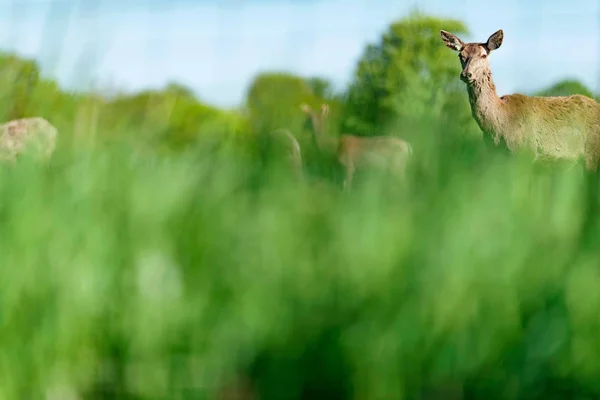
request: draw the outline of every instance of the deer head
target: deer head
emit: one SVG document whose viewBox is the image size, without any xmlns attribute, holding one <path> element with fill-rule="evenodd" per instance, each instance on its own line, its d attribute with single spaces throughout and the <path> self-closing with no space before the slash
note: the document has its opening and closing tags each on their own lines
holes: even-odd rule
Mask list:
<svg viewBox="0 0 600 400">
<path fill-rule="evenodd" d="M 465 43 L 459 38 L 453 34 L 441 29 L 441 37 L 446 46 L 451 49 L 458 52 L 462 68 L 460 79 L 467 84 L 474 82 L 491 73 L 489 61 L 487 57 L 494 50 L 498 49 L 501 45 L 503 41 L 503 31 L 499 30 L 490 36 L 486 43 Z"/>
<path fill-rule="evenodd" d="M 312 109 L 308 104 L 304 103 L 302 104 L 301 104 L 300 108 L 303 112 L 307 114 L 311 114 L 312 110 Z"/>
</svg>

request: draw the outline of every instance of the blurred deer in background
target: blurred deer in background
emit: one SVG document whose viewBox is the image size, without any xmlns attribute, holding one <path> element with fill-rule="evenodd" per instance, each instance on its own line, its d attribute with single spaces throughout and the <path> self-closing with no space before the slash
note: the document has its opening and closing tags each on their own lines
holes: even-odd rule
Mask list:
<svg viewBox="0 0 600 400">
<path fill-rule="evenodd" d="M 350 189 L 352 184 L 354 175 L 356 170 L 371 169 L 377 169 L 389 172 L 394 176 L 402 181 L 406 180 L 406 169 L 409 159 L 413 153 L 412 146 L 406 141 L 397 137 L 385 136 L 363 137 L 350 134 L 343 134 L 338 138 L 329 137 L 325 131 L 325 126 L 330 107 L 326 103 L 321 106 L 320 113 L 315 112 L 308 104 L 302 104 L 301 109 L 311 119 L 313 136 L 320 152 L 333 157 L 342 165 L 345 171 L 344 189 Z"/>
<path fill-rule="evenodd" d="M 19 155 L 27 151 L 33 150 L 37 159 L 44 161 L 49 160 L 54 152 L 56 143 L 57 129 L 45 119 L 40 117 L 32 117 L 13 120 L 0 125 L 0 160 L 7 162 L 10 164 L 15 164 Z"/>
</svg>

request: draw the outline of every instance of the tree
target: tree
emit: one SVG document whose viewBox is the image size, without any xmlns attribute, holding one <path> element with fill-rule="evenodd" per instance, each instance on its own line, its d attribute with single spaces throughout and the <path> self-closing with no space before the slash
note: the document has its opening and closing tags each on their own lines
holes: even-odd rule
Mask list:
<svg viewBox="0 0 600 400">
<path fill-rule="evenodd" d="M 196 97 L 191 89 L 181 84 L 173 82 L 169 82 L 164 88 L 163 91 L 166 93 L 182 98 L 197 100 Z"/>
<path fill-rule="evenodd" d="M 140 133 L 144 136 L 144 140 L 149 140 L 154 143 L 171 149 L 184 148 L 197 139 L 202 124 L 214 118 L 220 111 L 210 106 L 197 101 L 191 90 L 178 84 L 170 83 L 160 90 L 147 90 L 128 96 L 120 96 L 109 103 L 106 116 L 110 121 L 106 131 L 113 133 L 112 126 L 122 125 L 123 121 L 129 121 L 123 128 L 135 127 L 136 132 Z"/>
<path fill-rule="evenodd" d="M 441 19 L 414 12 L 406 18 L 392 24 L 377 44 L 368 44 L 357 66 L 354 78 L 348 90 L 343 129 L 364 134 L 378 133 L 384 125 L 400 121 L 402 126 L 408 126 L 408 122 L 423 119 L 440 118 L 451 113 L 453 120 L 457 120 L 461 123 L 467 123 L 471 120 L 466 91 L 459 79 L 460 65 L 453 54 L 449 52 L 441 42 L 439 35 L 440 28 L 467 35 L 468 30 L 462 22 L 452 19 Z"/>
<path fill-rule="evenodd" d="M 574 94 L 579 94 L 594 98 L 594 94 L 584 84 L 577 80 L 573 79 L 567 79 L 560 81 L 545 89 L 539 91 L 534 95 L 543 96 L 566 96 Z"/>
<path fill-rule="evenodd" d="M 26 59 L 7 53 L 1 53 L 0 58 L 0 97 L 0 101 L 11 104 L 2 116 L 2 120 L 9 120 L 29 116 L 29 99 L 40 78 L 39 68 L 37 64 L 34 60 Z"/>
<path fill-rule="evenodd" d="M 311 89 L 314 96 L 318 97 L 322 99 L 327 100 L 335 97 L 333 86 L 330 81 L 324 78 L 320 77 L 313 77 L 307 79 L 307 83 Z"/>
<path fill-rule="evenodd" d="M 279 128 L 286 128 L 296 132 L 302 128 L 303 117 L 300 108 L 300 104 L 309 100 L 314 96 L 310 86 L 304 78 L 283 72 L 260 73 L 253 81 L 248 91 L 246 102 L 253 130 L 258 133 L 268 133 Z"/>
</svg>

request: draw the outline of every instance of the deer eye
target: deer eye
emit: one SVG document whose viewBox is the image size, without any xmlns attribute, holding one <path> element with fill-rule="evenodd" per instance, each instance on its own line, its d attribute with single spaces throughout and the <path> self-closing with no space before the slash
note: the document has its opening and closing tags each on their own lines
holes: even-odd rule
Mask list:
<svg viewBox="0 0 600 400">
<path fill-rule="evenodd" d="M 483 54 L 482 57 L 482 58 L 486 59 L 484 58 L 487 58 L 488 55 L 487 54 Z"/>
</svg>

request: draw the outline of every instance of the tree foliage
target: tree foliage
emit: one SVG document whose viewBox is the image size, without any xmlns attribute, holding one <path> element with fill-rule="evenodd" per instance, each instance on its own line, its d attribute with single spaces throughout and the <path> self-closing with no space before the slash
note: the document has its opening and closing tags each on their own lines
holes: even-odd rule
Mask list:
<svg viewBox="0 0 600 400">
<path fill-rule="evenodd" d="M 404 124 L 426 118 L 440 118 L 444 112 L 452 114 L 453 118 L 463 121 L 468 110 L 465 87 L 459 82 L 460 65 L 453 54 L 440 44 L 439 31 L 443 29 L 459 34 L 468 34 L 467 27 L 459 20 L 437 18 L 414 12 L 412 15 L 392 24 L 384 34 L 378 43 L 368 45 L 359 61 L 354 78 L 348 90 L 348 101 L 344 126 L 347 130 L 370 134 L 380 131 L 382 127 L 393 121 L 400 121 Z"/>
<path fill-rule="evenodd" d="M 561 81 L 554 84 L 549 87 L 539 91 L 535 93 L 535 95 L 544 96 L 568 96 L 574 94 L 579 94 L 593 98 L 595 97 L 591 90 L 578 80 L 570 79 L 565 80 Z"/>
<path fill-rule="evenodd" d="M 36 61 L 21 58 L 13 54 L 3 53 L 0 56 L 0 102 L 6 104 L 10 104 L 9 108 L 3 110 L 2 119 L 12 119 L 21 118 L 27 115 L 31 108 L 29 100 L 39 81 L 40 75 L 39 68 Z"/>
<path fill-rule="evenodd" d="M 258 133 L 268 133 L 276 129 L 286 127 L 294 131 L 301 130 L 303 118 L 299 108 L 301 103 L 310 100 L 314 95 L 306 79 L 288 73 L 276 72 L 269 73 L 262 73 L 255 77 L 248 90 L 246 104 L 253 130 Z"/>
</svg>

